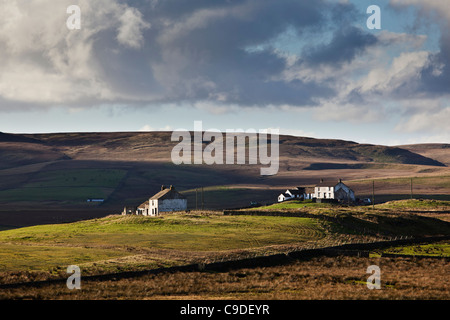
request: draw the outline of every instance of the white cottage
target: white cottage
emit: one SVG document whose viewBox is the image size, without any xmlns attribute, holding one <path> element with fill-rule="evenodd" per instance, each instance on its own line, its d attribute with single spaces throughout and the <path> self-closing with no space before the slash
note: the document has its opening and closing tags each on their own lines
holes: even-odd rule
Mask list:
<svg viewBox="0 0 450 320">
<path fill-rule="evenodd" d="M 343 201 L 348 202 L 354 202 L 356 198 L 353 190 L 343 183 L 341 179 L 339 179 L 338 183 L 334 182 L 325 182 L 321 179 L 319 184 L 315 186 L 314 198 L 319 199 L 331 199 Z"/>
<path fill-rule="evenodd" d="M 301 200 L 312 199 L 314 194 L 314 188 L 306 187 L 297 187 L 295 188 L 286 190 L 286 192 L 279 195 L 278 198 L 278 202 L 281 202 L 293 199 L 297 199 Z"/>
<path fill-rule="evenodd" d="M 154 216 L 158 215 L 163 212 L 186 211 L 187 209 L 187 200 L 185 196 L 176 191 L 174 187 L 166 188 L 162 185 L 161 191 L 153 196 L 146 202 L 139 206 L 138 210 L 141 210 L 143 215 Z"/>
<path fill-rule="evenodd" d="M 287 189 L 285 193 L 280 194 L 278 197 L 278 202 L 281 202 L 293 199 L 300 198 L 302 194 L 302 192 L 299 188 L 296 188 L 292 189 Z"/>
</svg>

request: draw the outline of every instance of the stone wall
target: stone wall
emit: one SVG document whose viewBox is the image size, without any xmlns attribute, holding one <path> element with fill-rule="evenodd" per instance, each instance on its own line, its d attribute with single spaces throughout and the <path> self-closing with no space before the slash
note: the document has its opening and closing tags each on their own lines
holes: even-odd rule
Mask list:
<svg viewBox="0 0 450 320">
<path fill-rule="evenodd" d="M 161 212 L 179 211 L 183 211 L 187 210 L 187 200 L 185 199 L 164 199 L 166 200 L 159 201 L 158 211 Z"/>
</svg>

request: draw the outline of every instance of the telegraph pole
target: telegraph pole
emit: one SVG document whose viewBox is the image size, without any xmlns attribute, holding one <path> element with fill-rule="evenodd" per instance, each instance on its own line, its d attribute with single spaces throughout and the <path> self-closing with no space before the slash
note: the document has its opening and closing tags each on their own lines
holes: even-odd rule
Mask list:
<svg viewBox="0 0 450 320">
<path fill-rule="evenodd" d="M 196 187 L 195 194 L 195 207 L 197 211 L 198 209 L 198 190 Z"/>
<path fill-rule="evenodd" d="M 413 199 L 413 178 L 411 178 L 411 184 L 410 182 L 411 190 L 411 199 Z"/>
<path fill-rule="evenodd" d="M 202 206 L 202 210 L 204 210 L 204 197 L 203 186 L 201 189 L 201 196 Z"/>
<path fill-rule="evenodd" d="M 372 201 L 373 211 L 374 209 L 374 181 L 373 179 L 372 190 Z"/>
</svg>

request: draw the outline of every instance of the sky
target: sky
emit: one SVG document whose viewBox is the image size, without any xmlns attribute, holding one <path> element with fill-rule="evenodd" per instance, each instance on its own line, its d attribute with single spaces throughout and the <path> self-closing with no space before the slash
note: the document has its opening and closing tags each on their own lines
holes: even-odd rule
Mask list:
<svg viewBox="0 0 450 320">
<path fill-rule="evenodd" d="M 77 0 L 0 0 L 0 132 L 16 133 L 144 131 L 193 129 L 195 121 L 203 121 L 203 129 L 235 129 L 249 130 L 277 129 L 283 134 L 320 138 L 349 140 L 364 143 L 395 145 L 418 143 L 450 143 L 450 7 L 447 0 L 173 0 Z M 380 7 L 381 29 L 368 29 L 367 22 L 373 13 L 366 10 L 371 4 Z M 66 11 L 73 4 L 80 8 L 79 29 L 68 28 L 68 22 L 75 22 L 74 11 Z"/>
</svg>

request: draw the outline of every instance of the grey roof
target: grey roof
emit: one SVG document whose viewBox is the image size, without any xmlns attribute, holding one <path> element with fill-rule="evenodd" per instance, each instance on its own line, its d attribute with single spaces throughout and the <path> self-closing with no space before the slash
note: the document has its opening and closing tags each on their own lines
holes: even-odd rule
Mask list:
<svg viewBox="0 0 450 320">
<path fill-rule="evenodd" d="M 324 181 L 323 181 L 316 185 L 316 187 L 334 187 L 340 182 Z"/>
<path fill-rule="evenodd" d="M 315 188 L 313 187 L 305 187 L 305 191 L 303 192 L 308 193 L 313 193 L 315 192 Z"/>
<path fill-rule="evenodd" d="M 163 190 L 162 190 L 150 198 L 150 200 L 155 200 L 174 199 L 185 199 L 187 198 L 175 190 L 175 188 L 168 188 Z"/>
<path fill-rule="evenodd" d="M 149 200 L 146 201 L 142 203 L 142 204 L 137 207 L 140 209 L 145 209 L 145 207 L 149 205 Z"/>
<path fill-rule="evenodd" d="M 286 191 L 288 191 L 293 195 L 299 195 L 303 193 L 303 190 L 293 189 L 289 189 Z"/>
</svg>

